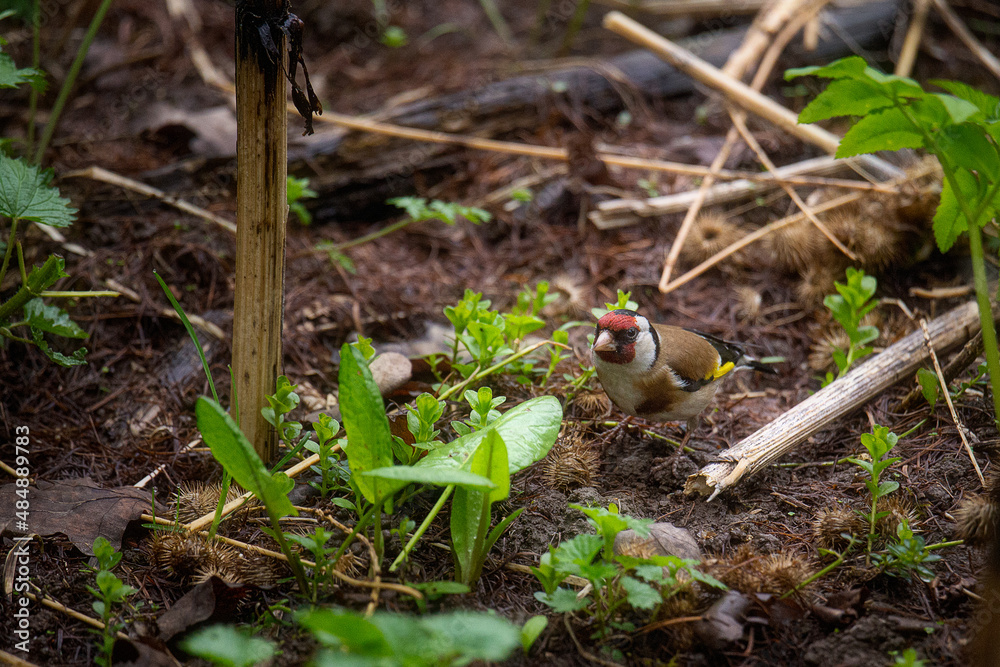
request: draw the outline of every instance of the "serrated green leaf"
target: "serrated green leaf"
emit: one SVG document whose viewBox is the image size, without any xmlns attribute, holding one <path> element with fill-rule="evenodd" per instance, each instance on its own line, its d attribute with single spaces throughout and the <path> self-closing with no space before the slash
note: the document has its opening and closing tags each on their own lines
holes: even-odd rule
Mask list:
<svg viewBox="0 0 1000 667">
<path fill-rule="evenodd" d="M 836 157 L 840 158 L 876 152 L 883 150 L 894 151 L 906 148 L 919 148 L 923 146 L 923 137 L 914 130 L 902 112 L 896 108 L 888 108 L 874 111 L 862 118 L 846 133 L 837 150 Z"/>
<path fill-rule="evenodd" d="M 50 360 L 63 367 L 69 367 L 83 365 L 87 363 L 84 357 L 87 352 L 87 348 L 80 348 L 73 352 L 71 356 L 67 356 L 50 348 L 43 336 L 43 332 L 31 326 L 32 340 L 36 345 Z"/>
<path fill-rule="evenodd" d="M 213 456 L 233 478 L 245 489 L 253 493 L 266 506 L 279 517 L 299 515 L 287 497 L 295 483 L 282 472 L 271 475 L 250 443 L 234 421 L 215 401 L 203 396 L 196 402 L 196 419 L 204 442 L 209 445 Z"/>
<path fill-rule="evenodd" d="M 894 102 L 881 87 L 866 79 L 842 78 L 831 82 L 800 114 L 798 123 L 811 123 L 839 116 L 863 116 L 875 109 L 893 106 Z"/>
<path fill-rule="evenodd" d="M 962 123 L 979 114 L 979 110 L 977 106 L 971 102 L 950 95 L 940 94 L 932 94 L 942 105 L 953 123 Z"/>
<path fill-rule="evenodd" d="M 56 306 L 45 304 L 41 298 L 35 298 L 25 304 L 24 311 L 26 319 L 32 327 L 41 331 L 69 338 L 83 339 L 88 338 L 88 334 L 79 327 L 70 317 L 66 311 Z"/>
<path fill-rule="evenodd" d="M 1000 177 L 1000 158 L 995 147 L 981 126 L 971 123 L 946 126 L 938 135 L 937 141 L 947 159 L 952 165 L 978 172 L 979 178 L 988 181 L 993 181 Z"/>
<path fill-rule="evenodd" d="M 620 578 L 620 584 L 626 593 L 629 604 L 636 609 L 651 609 L 655 607 L 663 601 L 663 599 L 659 592 L 651 586 L 627 575 Z"/>
<path fill-rule="evenodd" d="M 535 592 L 535 598 L 547 605 L 556 613 L 566 613 L 580 610 L 585 608 L 589 605 L 589 600 L 586 596 L 578 600 L 576 591 L 563 587 L 558 587 L 551 595 L 540 591 Z"/>
<path fill-rule="evenodd" d="M 933 219 L 933 229 L 936 242 L 941 252 L 947 252 L 954 244 L 960 235 L 968 230 L 968 223 L 965 216 L 961 210 L 950 180 L 946 178 L 942 185 L 942 191 L 940 197 L 940 202 Z M 975 199 L 978 191 L 978 184 L 973 175 L 963 170 L 955 172 L 955 179 L 958 183 L 963 198 L 970 203 Z"/>
<path fill-rule="evenodd" d="M 33 68 L 18 68 L 12 58 L 7 53 L 0 53 L 0 89 L 15 88 L 20 85 L 25 84 L 31 85 L 34 89 L 40 93 L 44 91 L 46 83 L 44 71 Z"/>
<path fill-rule="evenodd" d="M 68 206 L 70 200 L 60 197 L 57 189 L 49 186 L 52 174 L 50 170 L 40 171 L 36 166 L 30 166 L 22 160 L 0 155 L 0 215 L 13 219 L 26 220 L 47 224 L 56 227 L 67 227 L 72 224 L 76 210 Z"/>
</svg>

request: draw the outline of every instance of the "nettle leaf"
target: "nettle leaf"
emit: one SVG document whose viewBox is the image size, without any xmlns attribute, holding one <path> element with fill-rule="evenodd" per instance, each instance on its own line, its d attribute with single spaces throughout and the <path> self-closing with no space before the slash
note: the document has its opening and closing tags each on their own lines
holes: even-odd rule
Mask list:
<svg viewBox="0 0 1000 667">
<path fill-rule="evenodd" d="M 537 599 L 547 605 L 556 613 L 567 613 L 583 609 L 588 606 L 590 601 L 588 597 L 578 599 L 576 591 L 563 587 L 559 587 L 550 595 L 546 593 L 539 591 L 534 594 Z"/>
<path fill-rule="evenodd" d="M 52 177 L 52 170 L 41 171 L 38 167 L 30 166 L 22 160 L 0 155 L 0 215 L 13 219 L 27 220 L 56 227 L 67 227 L 72 224 L 77 211 L 69 206 L 69 200 L 59 196 L 59 190 L 48 185 Z"/>
<path fill-rule="evenodd" d="M 906 148 L 919 148 L 923 146 L 923 138 L 911 125 L 900 109 L 888 108 L 874 111 L 859 120 L 846 134 L 842 140 L 836 154 L 837 158 L 850 157 L 861 154 L 872 153 L 883 150 L 894 151 Z"/>
<path fill-rule="evenodd" d="M 663 601 L 661 594 L 653 587 L 634 578 L 627 576 L 623 576 L 620 580 L 620 584 L 626 593 L 629 604 L 636 609 L 651 609 L 655 607 Z"/>
<path fill-rule="evenodd" d="M 893 100 L 882 87 L 866 79 L 841 78 L 834 81 L 800 112 L 798 123 L 811 123 L 839 116 L 863 116 L 875 109 L 893 106 Z"/>
<path fill-rule="evenodd" d="M 933 220 L 933 229 L 936 242 L 941 252 L 946 252 L 952 247 L 959 236 L 968 230 L 968 222 L 961 209 L 949 179 L 943 181 L 939 205 Z M 972 174 L 964 170 L 960 170 L 955 173 L 955 179 L 958 183 L 962 196 L 971 206 L 975 206 L 978 192 L 978 182 Z M 987 213 L 986 220 L 990 217 Z"/>
<path fill-rule="evenodd" d="M 83 365 L 87 363 L 84 357 L 87 352 L 87 348 L 80 348 L 73 352 L 71 356 L 64 355 L 54 350 L 52 350 L 44 338 L 41 330 L 31 327 L 32 340 L 36 345 L 50 360 L 63 367 L 69 367 Z"/>
<path fill-rule="evenodd" d="M 243 488 L 253 493 L 266 506 L 279 517 L 299 515 L 287 497 L 295 482 L 282 472 L 271 475 L 252 446 L 233 419 L 213 400 L 203 396 L 198 399 L 196 406 L 197 424 L 205 443 L 209 445 L 212 455 Z"/>
<path fill-rule="evenodd" d="M 45 304 L 40 297 L 28 301 L 24 308 L 25 316 L 29 324 L 35 329 L 52 334 L 70 338 L 85 339 L 89 335 L 84 331 L 72 320 L 67 312 L 59 307 Z"/>
<path fill-rule="evenodd" d="M 990 180 L 994 180 L 1000 177 L 1000 158 L 994 145 L 990 140 L 982 127 L 972 123 L 964 123 L 946 126 L 938 136 L 938 142 L 947 158 L 953 165 L 974 171 Z"/>
<path fill-rule="evenodd" d="M 12 58 L 7 53 L 0 53 L 0 89 L 13 88 L 26 83 L 30 85 L 39 93 L 44 92 L 46 86 L 45 75 L 43 71 L 33 68 L 18 68 Z"/>
<path fill-rule="evenodd" d="M 994 122 L 1000 119 L 1000 98 L 983 92 L 962 82 L 935 79 L 929 82 L 947 91 L 956 97 L 971 103 L 982 113 L 985 121 Z"/>
</svg>

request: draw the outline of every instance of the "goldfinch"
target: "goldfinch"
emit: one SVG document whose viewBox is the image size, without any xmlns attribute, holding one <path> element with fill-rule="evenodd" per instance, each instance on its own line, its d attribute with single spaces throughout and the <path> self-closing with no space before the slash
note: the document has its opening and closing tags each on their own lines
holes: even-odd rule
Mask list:
<svg viewBox="0 0 1000 667">
<path fill-rule="evenodd" d="M 705 334 L 674 326 L 650 323 L 647 318 L 631 310 L 620 309 L 608 312 L 598 321 L 592 350 L 594 367 L 607 395 L 616 406 L 629 415 L 652 421 L 688 421 L 688 435 L 718 389 L 721 379 L 733 371 L 745 368 L 775 374 L 773 369 L 745 355 L 740 347 Z"/>
</svg>

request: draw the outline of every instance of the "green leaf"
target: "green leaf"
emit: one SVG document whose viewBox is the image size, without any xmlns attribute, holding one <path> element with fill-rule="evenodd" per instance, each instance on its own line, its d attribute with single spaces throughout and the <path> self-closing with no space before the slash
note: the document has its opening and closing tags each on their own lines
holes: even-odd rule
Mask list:
<svg viewBox="0 0 1000 667">
<path fill-rule="evenodd" d="M 986 122 L 994 122 L 1000 119 L 1000 98 L 990 95 L 964 83 L 954 81 L 931 79 L 931 83 L 947 91 L 956 97 L 972 103 L 979 111 Z"/>
<path fill-rule="evenodd" d="M 506 517 L 491 530 L 487 536 L 484 546 L 484 552 L 488 553 L 499 538 L 516 519 L 523 513 L 526 508 L 522 507 L 516 510 Z"/>
<path fill-rule="evenodd" d="M 894 151 L 906 148 L 919 148 L 923 146 L 923 137 L 912 126 L 901 110 L 897 108 L 888 108 L 874 111 L 862 118 L 846 133 L 837 150 L 836 157 L 840 158 L 875 152 L 883 150 Z"/>
<path fill-rule="evenodd" d="M 203 396 L 199 398 L 195 408 L 198 426 L 204 442 L 209 445 L 213 456 L 233 478 L 245 489 L 251 492 L 278 517 L 299 515 L 287 497 L 295 483 L 282 472 L 271 475 L 267 470 L 251 444 L 230 416 L 213 400 Z"/>
<path fill-rule="evenodd" d="M 4 53 L 0 53 L 0 89 L 13 88 L 26 83 L 30 85 L 38 92 L 43 92 L 46 84 L 44 71 L 33 68 L 17 68 L 16 64 L 9 54 Z"/>
<path fill-rule="evenodd" d="M 811 123 L 839 116 L 863 116 L 875 109 L 893 106 L 895 102 L 882 87 L 867 79 L 841 78 L 831 83 L 799 114 L 798 123 Z"/>
<path fill-rule="evenodd" d="M 943 106 L 952 122 L 957 124 L 962 123 L 979 114 L 979 110 L 976 105 L 971 102 L 949 95 L 939 94 L 933 94 L 933 97 Z"/>
<path fill-rule="evenodd" d="M 622 576 L 619 582 L 626 593 L 629 604 L 636 609 L 651 609 L 655 607 L 663 601 L 661 594 L 651 586 L 636 579 L 628 576 Z"/>
<path fill-rule="evenodd" d="M 339 372 L 340 393 L 339 398 L 343 424 L 347 437 L 347 445 L 345 449 L 352 472 L 359 474 L 368 471 L 392 466 L 392 438 L 381 395 L 361 351 L 346 343 L 341 348 L 341 364 Z M 403 486 L 405 482 L 356 475 L 355 479 L 362 494 L 370 502 L 374 503 L 386 498 Z"/>
<path fill-rule="evenodd" d="M 250 667 L 273 657 L 276 652 L 275 645 L 270 641 L 243 633 L 232 626 L 224 625 L 216 625 L 197 630 L 185 637 L 180 643 L 180 647 L 187 653 L 211 662 L 216 665 L 223 665 L 229 667 Z"/>
<path fill-rule="evenodd" d="M 35 329 L 56 335 L 70 338 L 83 339 L 88 338 L 88 334 L 79 327 L 70 317 L 66 311 L 56 306 L 45 305 L 41 298 L 34 298 L 26 304 L 24 310 L 27 321 Z"/>
<path fill-rule="evenodd" d="M 899 483 L 894 481 L 884 481 L 879 484 L 878 489 L 878 497 L 883 497 L 895 491 L 899 488 Z"/>
<path fill-rule="evenodd" d="M 80 348 L 74 351 L 71 356 L 67 356 L 50 348 L 50 347 L 43 337 L 43 333 L 41 330 L 31 327 L 32 340 L 41 351 L 52 361 L 63 367 L 68 367 L 84 365 L 88 362 L 84 358 L 87 352 L 87 348 Z"/>
<path fill-rule="evenodd" d="M 943 182 L 939 205 L 933 219 L 933 229 L 936 242 L 941 252 L 946 252 L 951 248 L 962 233 L 968 231 L 968 222 L 960 207 L 956 194 L 953 189 L 951 180 L 945 178 Z M 960 196 L 971 205 L 975 201 L 978 190 L 978 184 L 974 176 L 965 170 L 958 170 L 954 175 L 960 190 Z"/>
<path fill-rule="evenodd" d="M 548 624 L 548 619 L 543 615 L 537 615 L 528 619 L 521 628 L 521 641 L 523 650 L 527 653 L 540 635 L 544 631 Z"/>
<path fill-rule="evenodd" d="M 28 220 L 56 227 L 67 227 L 72 224 L 77 210 L 69 207 L 69 200 L 61 197 L 57 189 L 49 186 L 52 176 L 51 170 L 41 171 L 36 166 L 30 166 L 22 160 L 0 155 L 0 215 L 13 219 Z"/>
<path fill-rule="evenodd" d="M 988 181 L 995 181 L 1000 175 L 1000 158 L 995 147 L 981 126 L 970 123 L 946 126 L 938 135 L 937 140 L 948 161 L 955 166 L 978 172 L 979 178 Z"/>
<path fill-rule="evenodd" d="M 453 485 L 485 491 L 496 488 L 496 484 L 482 475 L 460 469 L 440 468 L 420 468 L 412 466 L 396 465 L 391 467 L 379 468 L 359 473 L 363 476 L 409 483 L 428 484 L 440 486 Z"/>
<path fill-rule="evenodd" d="M 387 657 L 394 654 L 382 630 L 372 622 L 352 613 L 338 613 L 330 609 L 319 608 L 297 615 L 296 619 L 299 624 L 308 629 L 321 644 L 334 647 L 342 646 L 352 653 L 372 657 Z"/>
<path fill-rule="evenodd" d="M 867 68 L 866 60 L 858 56 L 849 56 L 836 61 L 825 66 L 813 66 L 789 69 L 785 73 L 785 80 L 790 80 L 805 75 L 836 79 L 847 77 L 856 77 L 863 74 Z"/>
<path fill-rule="evenodd" d="M 556 613 L 564 613 L 576 611 L 586 608 L 589 604 L 589 600 L 586 596 L 578 600 L 576 591 L 563 587 L 558 587 L 551 595 L 541 591 L 534 592 L 535 598 L 547 605 Z"/>
<path fill-rule="evenodd" d="M 430 452 L 414 466 L 422 468 L 460 468 L 465 466 L 489 431 L 495 430 L 507 446 L 509 471 L 512 475 L 544 457 L 549 451 L 556 440 L 561 425 L 562 409 L 558 399 L 553 396 L 542 396 L 527 401 L 509 410 L 486 428 L 472 432 Z"/>
<path fill-rule="evenodd" d="M 921 368 L 917 370 L 916 377 L 921 390 L 922 395 L 930 406 L 933 408 L 937 401 L 940 387 L 938 381 L 937 375 L 932 371 L 926 368 Z"/>
<path fill-rule="evenodd" d="M 510 490 L 510 476 L 507 449 L 504 441 L 496 429 L 488 429 L 487 435 L 478 448 L 471 460 L 470 466 L 471 472 L 490 480 L 494 485 L 487 495 L 489 504 L 508 498 Z"/>
</svg>

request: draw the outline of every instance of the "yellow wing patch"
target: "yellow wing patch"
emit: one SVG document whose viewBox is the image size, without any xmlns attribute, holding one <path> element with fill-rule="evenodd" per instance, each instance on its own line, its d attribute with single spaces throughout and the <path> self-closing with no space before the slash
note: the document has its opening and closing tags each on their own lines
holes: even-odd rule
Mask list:
<svg viewBox="0 0 1000 667">
<path fill-rule="evenodd" d="M 735 363 L 730 361 L 717 368 L 714 372 L 709 375 L 706 379 L 718 379 L 734 369 Z"/>
</svg>

